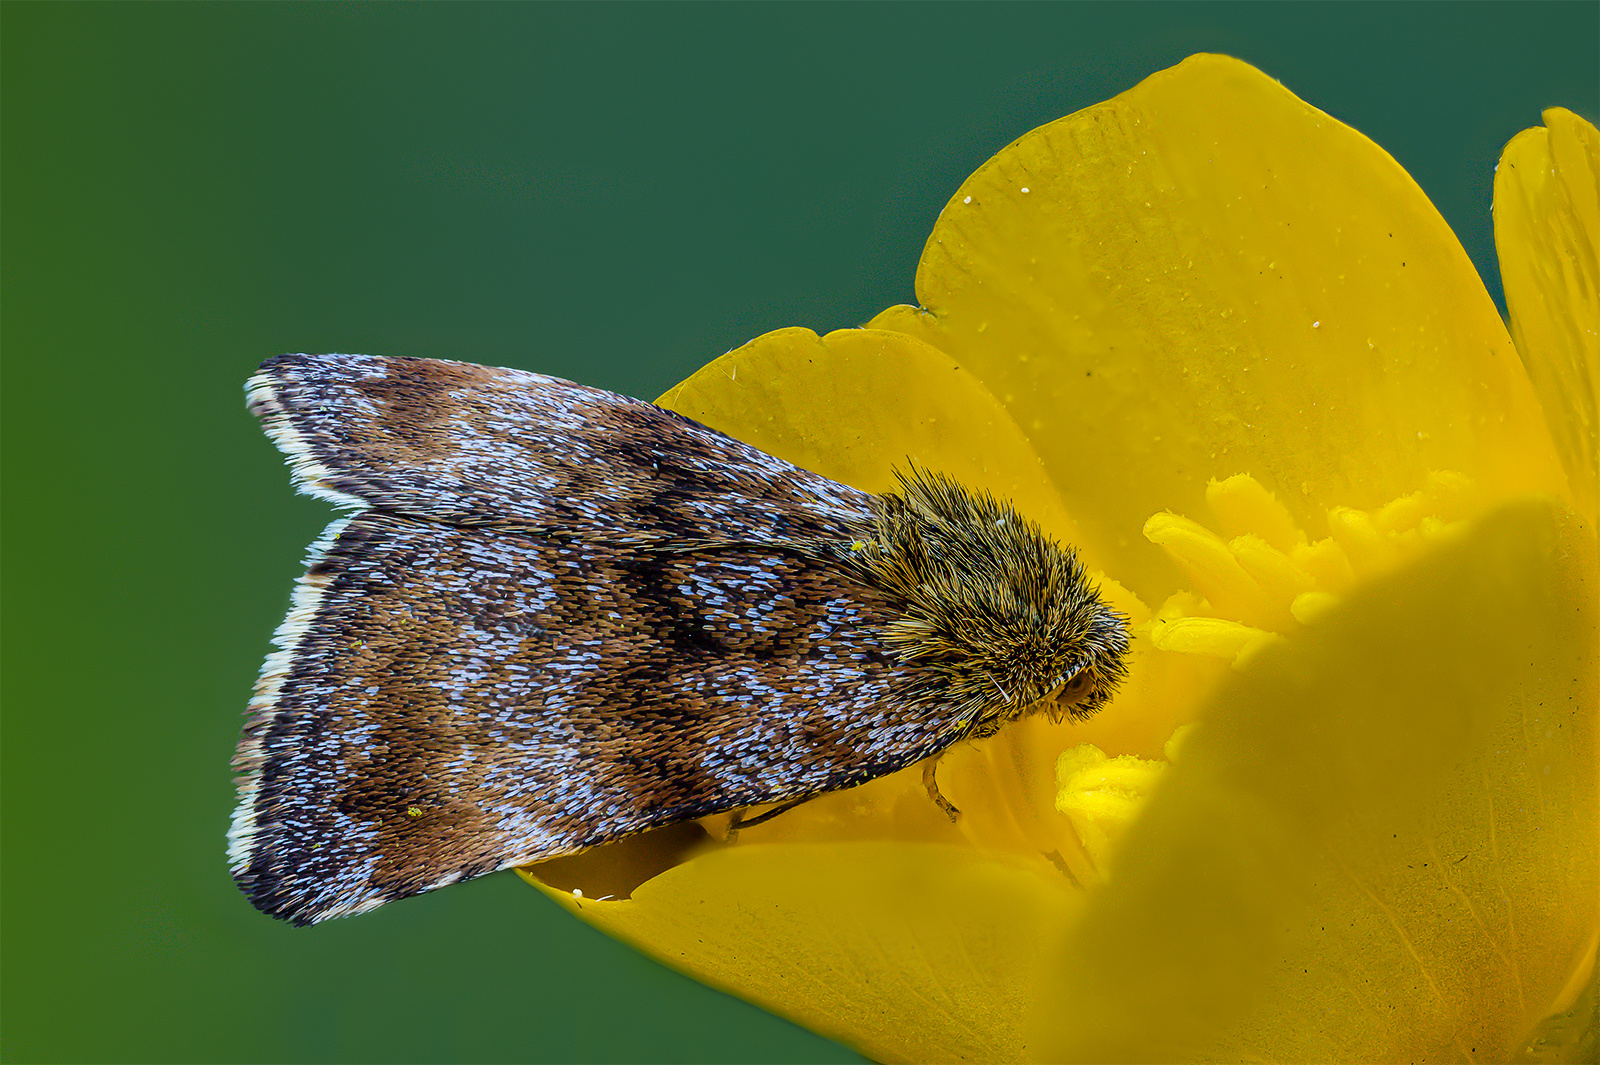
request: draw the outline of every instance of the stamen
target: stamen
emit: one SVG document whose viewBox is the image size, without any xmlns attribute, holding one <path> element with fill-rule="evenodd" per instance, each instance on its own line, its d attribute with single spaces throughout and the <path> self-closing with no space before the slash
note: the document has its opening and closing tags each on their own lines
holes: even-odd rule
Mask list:
<svg viewBox="0 0 1600 1065">
<path fill-rule="evenodd" d="M 1228 546 L 1242 568 L 1251 576 L 1262 591 L 1267 609 L 1278 616 L 1270 616 L 1267 620 L 1271 627 L 1280 631 L 1291 622 L 1285 612 L 1291 599 L 1315 586 L 1314 579 L 1294 564 L 1286 554 L 1259 537 L 1247 534 L 1236 537 Z"/>
<path fill-rule="evenodd" d="M 1186 744 L 1196 728 L 1198 723 L 1191 722 L 1177 727 L 1163 746 L 1163 754 L 1169 763 L 1175 763 L 1182 749 Z"/>
<path fill-rule="evenodd" d="M 1335 507 L 1327 513 L 1332 537 L 1344 550 L 1354 568 L 1368 571 L 1386 568 L 1395 561 L 1395 552 L 1389 539 L 1379 528 L 1367 512 L 1345 507 Z"/>
<path fill-rule="evenodd" d="M 1244 570 L 1227 545 L 1212 532 L 1192 520 L 1168 512 L 1150 517 L 1144 528 L 1145 537 L 1160 546 L 1182 567 L 1197 591 L 1209 601 L 1218 612 L 1254 620 L 1266 607 L 1265 596 L 1253 578 Z"/>
<path fill-rule="evenodd" d="M 1373 516 L 1378 529 L 1391 533 L 1405 532 L 1429 521 L 1439 524 L 1455 522 L 1469 513 L 1474 495 L 1472 483 L 1465 475 L 1452 471 L 1435 471 L 1429 474 L 1424 489 L 1392 501 L 1379 509 Z"/>
<path fill-rule="evenodd" d="M 1239 666 L 1277 636 L 1314 622 L 1339 602 L 1340 595 L 1358 580 L 1390 568 L 1460 530 L 1463 518 L 1473 512 L 1476 487 L 1461 473 L 1437 471 L 1429 475 L 1422 489 L 1369 511 L 1337 506 L 1327 512 L 1330 536 L 1312 543 L 1293 521 L 1286 508 L 1249 475 L 1241 474 L 1208 484 L 1206 497 L 1220 527 L 1232 536 L 1228 542 L 1200 524 L 1171 513 L 1157 514 L 1147 521 L 1144 534 L 1180 564 L 1195 590 L 1172 595 L 1147 627 L 1152 644 L 1160 649 L 1225 658 Z"/>
<path fill-rule="evenodd" d="M 1221 481 L 1212 481 L 1207 485 L 1206 500 L 1225 535 L 1236 536 L 1249 532 L 1255 534 L 1280 551 L 1288 552 L 1306 540 L 1286 508 L 1254 478 L 1247 474 L 1237 474 Z"/>
<path fill-rule="evenodd" d="M 1096 746 L 1083 744 L 1062 753 L 1057 759 L 1056 770 L 1057 793 L 1055 803 L 1057 810 L 1067 815 L 1096 870 L 1103 875 L 1118 839 L 1135 818 L 1168 767 L 1165 762 L 1142 759 L 1131 755 L 1109 758 Z"/>
<path fill-rule="evenodd" d="M 1290 607 L 1291 613 L 1301 624 L 1308 625 L 1339 603 L 1341 598 L 1338 594 L 1324 591 L 1309 591 L 1296 596 Z"/>
<path fill-rule="evenodd" d="M 1311 576 L 1318 587 L 1325 591 L 1341 592 L 1355 582 L 1355 575 L 1348 557 L 1340 546 L 1331 538 L 1325 538 L 1314 543 L 1299 545 L 1291 554 L 1291 559 L 1297 568 Z"/>
<path fill-rule="evenodd" d="M 1263 647 L 1281 638 L 1275 633 L 1221 618 L 1201 617 L 1187 617 L 1168 620 L 1157 619 L 1150 624 L 1149 641 L 1158 649 L 1182 653 L 1201 654 L 1237 663 L 1243 658 L 1251 657 Z"/>
</svg>

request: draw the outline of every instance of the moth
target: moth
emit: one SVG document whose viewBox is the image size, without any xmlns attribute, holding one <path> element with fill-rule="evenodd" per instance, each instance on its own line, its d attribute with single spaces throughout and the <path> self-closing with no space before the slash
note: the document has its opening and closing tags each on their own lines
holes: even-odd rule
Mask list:
<svg viewBox="0 0 1600 1065">
<path fill-rule="evenodd" d="M 1075 556 L 1004 502 L 914 465 L 899 476 L 899 490 L 877 496 L 816 475 L 659 406 L 547 376 L 449 361 L 341 355 L 287 355 L 266 361 L 247 384 L 247 404 L 287 460 L 298 489 L 349 510 L 316 541 L 256 687 L 235 761 L 240 796 L 229 834 L 229 863 L 239 887 L 260 910 L 301 925 L 356 912 L 491 871 L 568 854 L 657 826 L 815 796 L 901 770 L 1031 713 L 1084 718 L 1105 705 L 1125 673 L 1126 620 L 1102 602 Z"/>
</svg>

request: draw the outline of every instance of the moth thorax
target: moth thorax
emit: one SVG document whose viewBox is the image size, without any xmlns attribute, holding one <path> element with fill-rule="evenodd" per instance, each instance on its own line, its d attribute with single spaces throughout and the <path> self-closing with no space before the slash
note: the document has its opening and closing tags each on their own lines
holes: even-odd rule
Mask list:
<svg viewBox="0 0 1600 1065">
<path fill-rule="evenodd" d="M 888 643 L 904 659 L 927 669 L 929 687 L 964 710 L 984 733 L 1013 718 L 1039 711 L 1087 716 L 1105 703 L 1122 675 L 1127 639 L 1124 619 L 1104 605 L 1073 554 L 1005 504 L 934 474 L 916 471 L 901 478 L 903 494 L 881 496 L 875 540 L 858 558 L 878 584 L 902 600 L 902 616 L 886 633 Z"/>
</svg>

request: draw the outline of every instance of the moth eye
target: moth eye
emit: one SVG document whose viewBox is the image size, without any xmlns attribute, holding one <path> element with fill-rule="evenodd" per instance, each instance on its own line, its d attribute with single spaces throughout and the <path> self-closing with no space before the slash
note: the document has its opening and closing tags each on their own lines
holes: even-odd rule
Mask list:
<svg viewBox="0 0 1600 1065">
<path fill-rule="evenodd" d="M 1046 695 L 1046 699 L 1070 704 L 1080 700 L 1090 692 L 1093 679 L 1088 669 L 1080 669 L 1076 674 L 1060 683 Z"/>
</svg>

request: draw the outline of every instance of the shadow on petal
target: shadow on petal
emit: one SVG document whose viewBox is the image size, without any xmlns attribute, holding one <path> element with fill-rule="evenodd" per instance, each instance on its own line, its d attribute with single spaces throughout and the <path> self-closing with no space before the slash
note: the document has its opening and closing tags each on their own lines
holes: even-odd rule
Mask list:
<svg viewBox="0 0 1600 1065">
<path fill-rule="evenodd" d="M 1593 533 L 1558 504 L 1527 500 L 1496 511 L 1465 536 L 1412 566 L 1366 585 L 1299 638 L 1267 652 L 1222 691 L 1126 842 L 1112 877 L 1068 936 L 1037 1016 L 1045 1058 L 1055 1060 L 1508 1060 L 1593 953 L 1597 923 L 1597 679 L 1596 545 Z"/>
</svg>

